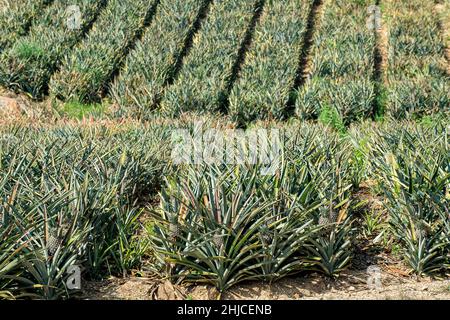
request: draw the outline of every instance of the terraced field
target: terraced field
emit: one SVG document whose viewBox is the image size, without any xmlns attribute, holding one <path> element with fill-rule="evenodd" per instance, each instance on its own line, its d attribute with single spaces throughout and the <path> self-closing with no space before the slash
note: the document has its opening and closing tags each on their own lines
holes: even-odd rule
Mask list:
<svg viewBox="0 0 450 320">
<path fill-rule="evenodd" d="M 449 32 L 450 2 L 439 0 L 127 0 L 0 0 L 0 300 L 20 298 L 65 299 L 79 296 L 81 289 L 68 286 L 70 270 L 77 267 L 86 281 L 137 275 L 174 283 L 205 283 L 221 294 L 248 281 L 271 282 L 314 272 L 334 279 L 348 268 L 363 271 L 394 265 L 406 275 L 450 277 L 450 115 Z"/>
</svg>

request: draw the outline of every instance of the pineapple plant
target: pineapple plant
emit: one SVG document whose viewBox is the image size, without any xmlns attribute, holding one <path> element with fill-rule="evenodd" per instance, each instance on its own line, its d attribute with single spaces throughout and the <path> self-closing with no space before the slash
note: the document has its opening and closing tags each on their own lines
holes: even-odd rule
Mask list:
<svg viewBox="0 0 450 320">
<path fill-rule="evenodd" d="M 25 91 L 35 98 L 42 98 L 46 93 L 51 75 L 55 72 L 64 56 L 77 44 L 104 5 L 106 1 L 74 0 L 76 1 L 63 0 L 56 2 L 52 5 L 45 8 L 38 19 L 33 24 L 27 35 L 18 39 L 11 47 L 0 54 L 0 84 L 16 90 Z M 72 28 L 69 22 L 71 18 L 70 6 L 78 8 L 81 14 L 80 21 L 80 28 Z"/>
<path fill-rule="evenodd" d="M 312 41 L 311 65 L 309 69 L 305 83 L 296 93 L 295 109 L 297 116 L 301 119 L 317 119 L 324 108 L 331 108 L 337 112 L 345 125 L 349 125 L 351 122 L 369 118 L 372 114 L 376 95 L 373 71 L 374 67 L 374 49 L 376 42 L 375 32 L 365 27 L 367 16 L 366 9 L 373 3 L 367 0 L 357 1 L 338 0 L 340 1 L 324 1 L 323 8 L 323 15 L 318 22 L 317 32 L 314 33 Z"/>
<path fill-rule="evenodd" d="M 434 13 L 434 3 L 417 0 L 410 1 L 403 0 L 399 1 L 386 1 L 386 9 L 389 46 L 387 76 L 387 111 L 389 115 L 397 119 L 412 119 L 429 115 L 436 112 L 448 113 L 448 107 L 450 103 L 450 90 L 449 81 L 450 77 L 446 71 L 447 65 L 445 54 L 445 43 L 439 22 Z"/>
<path fill-rule="evenodd" d="M 342 137 L 338 132 L 324 127 L 293 123 L 289 130 L 289 139 L 286 146 L 290 153 L 289 157 L 299 164 L 306 161 L 306 169 L 303 174 L 309 177 L 316 177 L 309 182 L 310 193 L 309 201 L 313 201 L 318 205 L 313 213 L 313 224 L 317 231 L 307 239 L 305 245 L 307 249 L 302 256 L 305 269 L 321 272 L 331 277 L 335 277 L 348 266 L 352 258 L 352 248 L 351 244 L 354 237 L 353 218 L 354 207 L 353 192 L 358 189 L 362 170 L 354 159 L 354 143 L 350 137 Z"/>
<path fill-rule="evenodd" d="M 151 24 L 147 29 L 141 40 L 137 42 L 134 49 L 128 54 L 121 72 L 111 85 L 110 95 L 120 106 L 119 114 L 132 114 L 141 118 L 146 117 L 149 111 L 153 110 L 161 97 L 169 81 L 174 78 L 179 68 L 181 60 L 185 54 L 185 45 L 193 36 L 205 11 L 209 6 L 212 0 L 178 0 L 174 1 L 162 0 L 159 4 Z"/>
<path fill-rule="evenodd" d="M 222 0 L 224 1 L 213 1 L 209 11 L 208 15 L 202 23 L 202 27 L 193 39 L 193 45 L 188 56 L 184 59 L 183 67 L 173 84 L 164 93 L 159 110 L 165 115 L 176 115 L 186 111 L 211 112 L 218 112 L 223 104 L 224 95 L 230 80 L 233 76 L 235 62 L 239 59 L 241 48 L 256 11 L 261 6 L 262 0 L 246 1 Z"/>
<path fill-rule="evenodd" d="M 312 8 L 313 0 L 296 0 L 298 1 L 283 2 L 269 1 L 265 3 L 262 15 L 255 29 L 252 42 L 240 71 L 239 77 L 231 90 L 229 98 L 229 114 L 239 122 L 245 123 L 252 120 L 263 118 L 283 118 L 287 115 L 286 108 L 297 77 L 298 62 L 300 57 L 306 31 L 308 16 Z"/>
<path fill-rule="evenodd" d="M 52 78 L 50 82 L 50 93 L 63 100 L 73 100 L 85 103 L 96 102 L 100 100 L 110 79 L 115 71 L 119 68 L 133 42 L 149 21 L 155 10 L 156 1 L 134 0 L 121 1 L 115 0 L 109 2 L 97 19 L 95 24 L 87 36 L 70 54 L 62 57 L 60 70 Z M 105 32 L 108 28 L 109 32 Z"/>
<path fill-rule="evenodd" d="M 56 299 L 73 297 L 77 292 L 66 288 L 67 270 L 76 265 L 85 271 L 83 277 L 100 278 L 111 274 L 122 275 L 139 266 L 148 249 L 148 243 L 136 237 L 141 227 L 139 221 L 142 211 L 138 209 L 137 198 L 144 193 L 153 192 L 158 172 L 162 169 L 157 158 L 165 152 L 156 142 L 169 135 L 157 128 L 143 135 L 141 130 L 83 128 L 66 126 L 44 130 L 19 127 L 1 127 L 1 132 L 13 132 L 17 139 L 0 143 L 0 210 L 2 217 L 0 235 L 12 239 L 0 243 L 0 289 L 2 296 Z"/>
<path fill-rule="evenodd" d="M 2 27 L 0 31 L 0 52 L 6 49 L 10 46 L 20 37 L 25 35 L 27 31 L 43 9 L 54 0 L 0 0 L 0 24 Z"/>
<path fill-rule="evenodd" d="M 400 242 L 403 249 L 403 255 L 411 270 L 419 275 L 434 273 L 446 269 L 445 263 L 448 258 L 448 247 L 450 236 L 448 225 L 449 203 L 445 196 L 445 190 L 450 178 L 449 169 L 449 158 L 448 129 L 443 123 L 434 128 L 397 128 L 383 135 L 379 133 L 374 136 L 372 155 L 374 171 L 378 176 L 384 195 L 388 201 L 386 207 L 390 215 L 391 234 Z"/>
<path fill-rule="evenodd" d="M 315 268 L 321 270 L 330 275 L 336 275 L 347 265 L 351 258 L 350 240 L 352 235 L 351 212 L 352 168 L 348 161 L 350 142 L 340 143 L 339 136 L 331 131 L 324 131 L 305 126 L 285 131 L 283 137 L 286 152 L 281 156 L 280 165 L 273 174 L 262 175 L 260 164 L 210 164 L 182 165 L 170 176 L 161 192 L 160 208 L 155 211 L 155 221 L 150 229 L 151 240 L 156 254 L 160 272 L 174 281 L 205 282 L 217 287 L 221 292 L 242 281 L 254 279 L 273 281 L 294 273 Z M 324 211 L 330 220 L 323 226 L 316 222 Z M 172 221 L 177 221 L 177 238 L 173 237 L 174 232 Z"/>
<path fill-rule="evenodd" d="M 336 277 L 343 270 L 347 267 L 351 260 L 352 253 L 351 246 L 351 240 L 354 230 L 351 225 L 350 219 L 347 219 L 339 224 L 330 226 L 332 227 L 327 229 L 317 237 L 312 239 L 308 243 L 308 250 L 311 255 L 304 260 L 310 263 L 309 269 L 321 272 L 330 277 Z"/>
</svg>

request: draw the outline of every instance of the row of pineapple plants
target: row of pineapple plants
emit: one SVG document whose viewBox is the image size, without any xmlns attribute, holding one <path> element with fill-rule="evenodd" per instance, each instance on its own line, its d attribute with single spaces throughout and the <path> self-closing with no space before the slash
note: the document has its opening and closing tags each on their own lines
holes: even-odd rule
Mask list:
<svg viewBox="0 0 450 320">
<path fill-rule="evenodd" d="M 246 36 L 258 9 L 262 4 L 262 0 L 246 1 L 222 0 L 213 2 L 206 18 L 202 23 L 201 29 L 196 35 L 193 41 L 193 45 L 188 56 L 184 60 L 183 66 L 175 82 L 165 91 L 160 108 L 163 114 L 172 115 L 186 111 L 211 112 L 218 111 L 223 102 L 230 80 L 233 76 L 236 61 L 238 61 L 242 46 L 246 39 Z"/>
<path fill-rule="evenodd" d="M 63 58 L 81 39 L 107 1 L 71 0 L 56 1 L 42 11 L 25 37 L 18 38 L 11 47 L 0 54 L 0 84 L 24 91 L 36 98 L 42 97 L 46 92 L 50 78 L 59 66 Z"/>
<path fill-rule="evenodd" d="M 122 112 L 127 113 L 131 112 L 142 116 L 154 108 L 163 93 L 168 81 L 173 78 L 185 52 L 188 41 L 193 35 L 194 30 L 201 18 L 202 13 L 210 4 L 212 0 L 178 0 L 174 1 L 162 0 L 159 5 L 153 22 L 146 31 L 143 37 L 136 45 L 134 49 L 128 56 L 118 77 L 111 85 L 110 95 L 120 106 Z"/>
<path fill-rule="evenodd" d="M 331 109 L 338 114 L 345 124 L 368 117 L 372 114 L 375 96 L 375 87 L 373 81 L 374 61 L 374 52 L 376 43 L 375 30 L 367 26 L 368 15 L 367 10 L 374 1 L 364 0 L 340 0 L 336 1 L 324 0 L 322 9 L 313 38 L 310 66 L 308 66 L 306 83 L 298 90 L 298 95 L 295 106 L 298 117 L 302 119 L 314 119 L 319 117 L 322 112 L 327 112 Z"/>
<path fill-rule="evenodd" d="M 33 21 L 40 15 L 42 10 L 54 0 L 1 0 L 0 3 L 0 52 L 7 48 L 16 40 L 20 37 L 26 34 Z"/>
<path fill-rule="evenodd" d="M 280 140 L 259 144 L 259 156 L 279 142 L 282 151 L 275 157 L 269 152 L 270 170 L 267 163 L 218 163 L 171 166 L 169 155 L 173 148 L 169 140 L 172 129 L 182 125 L 196 134 L 197 127 L 188 121 L 174 123 L 139 125 L 103 128 L 99 126 L 42 128 L 2 127 L 0 134 L 0 298 L 67 298 L 77 293 L 66 287 L 70 268 L 81 265 L 84 279 L 101 277 L 111 274 L 124 274 L 141 264 L 142 259 L 152 250 L 154 257 L 149 267 L 174 281 L 207 282 L 223 291 L 245 280 L 274 281 L 297 272 L 314 270 L 335 277 L 351 263 L 356 236 L 355 223 L 360 204 L 355 194 L 361 182 L 368 178 L 376 182 L 379 194 L 384 198 L 390 226 L 389 233 L 400 244 L 405 261 L 418 275 L 450 270 L 450 162 L 448 120 L 427 127 L 407 124 L 355 127 L 344 135 L 321 126 L 298 123 L 273 127 L 281 131 Z M 150 206 L 154 214 L 147 226 L 149 240 L 139 231 L 142 206 L 156 190 L 161 190 L 159 207 Z M 252 145 L 236 136 L 235 145 L 247 160 Z M 220 121 L 204 119 L 208 125 L 221 126 Z"/>
<path fill-rule="evenodd" d="M 450 76 L 447 72 L 447 62 L 445 56 L 445 43 L 442 30 L 435 9 L 436 4 L 432 1 L 408 0 L 402 0 L 398 1 L 386 0 L 384 4 L 389 45 L 387 77 L 387 112 L 397 119 L 414 118 L 442 111 L 448 111 L 450 103 Z"/>
<path fill-rule="evenodd" d="M 271 174 L 264 174 L 265 165 L 245 163 L 216 163 L 192 165 L 180 165 L 177 171 L 167 176 L 160 195 L 160 207 L 155 210 L 155 220 L 148 228 L 156 260 L 155 269 L 164 276 L 177 283 L 184 282 L 207 283 L 213 285 L 221 292 L 243 281 L 254 280 L 273 281 L 302 271 L 313 270 L 335 277 L 351 262 L 353 226 L 352 209 L 354 205 L 351 196 L 355 186 L 358 182 L 356 178 L 358 169 L 353 165 L 350 140 L 340 140 L 338 135 L 321 127 L 309 127 L 300 125 L 283 132 L 281 140 L 283 152 L 270 164 L 274 170 Z M 248 144 L 235 141 L 246 153 L 252 147 Z"/>
<path fill-rule="evenodd" d="M 0 148 L 0 298 L 39 298 L 48 299 L 67 298 L 79 293 L 66 285 L 72 268 L 79 266 L 84 278 L 95 279 L 113 274 L 122 275 L 139 266 L 148 251 L 148 241 L 137 237 L 141 229 L 139 218 L 142 213 L 138 201 L 141 197 L 150 195 L 158 184 L 158 176 L 162 173 L 165 153 L 160 143 L 166 136 L 165 131 L 157 128 L 149 129 L 124 129 L 81 128 L 65 126 L 51 129 L 14 127 L 1 128 Z"/>
<path fill-rule="evenodd" d="M 410 270 L 419 275 L 450 271 L 450 128 L 447 121 L 435 123 L 431 126 L 399 125 L 390 128 L 386 127 L 381 130 L 371 128 L 364 133 L 367 137 L 369 148 L 368 154 L 371 165 L 370 175 L 378 184 L 377 189 L 379 193 L 385 200 L 385 208 L 389 216 L 390 232 L 401 248 L 401 254 Z"/>
<path fill-rule="evenodd" d="M 144 28 L 154 11 L 156 1 L 136 0 L 118 1 L 109 1 L 107 6 L 101 13 L 92 29 L 83 41 L 68 55 L 62 59 L 60 71 L 51 78 L 50 85 L 50 92 L 55 96 L 63 100 L 74 100 L 82 102 L 95 102 L 101 99 L 111 77 L 120 66 L 136 37 Z"/>
<path fill-rule="evenodd" d="M 297 78 L 298 63 L 303 47 L 304 37 L 306 32 L 308 19 L 314 0 L 292 0 L 283 2 L 269 1 L 265 4 L 263 13 L 254 33 L 251 47 L 248 52 L 238 79 L 232 89 L 229 98 L 229 114 L 239 122 L 245 122 L 260 118 L 283 118 L 289 99 Z"/>
</svg>

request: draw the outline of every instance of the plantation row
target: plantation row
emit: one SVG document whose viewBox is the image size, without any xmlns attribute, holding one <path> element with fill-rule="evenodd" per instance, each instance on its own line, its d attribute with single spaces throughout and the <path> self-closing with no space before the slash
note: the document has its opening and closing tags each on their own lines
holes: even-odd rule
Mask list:
<svg viewBox="0 0 450 320">
<path fill-rule="evenodd" d="M 11 45 L 14 40 L 21 36 L 25 35 L 33 20 L 39 16 L 40 12 L 46 5 L 50 4 L 53 0 L 0 0 L 0 52 Z"/>
<path fill-rule="evenodd" d="M 16 127 L 1 127 L 0 135 L 0 298 L 23 297 L 39 297 L 49 299 L 74 295 L 65 286 L 70 266 L 76 265 L 84 267 L 83 278 L 88 279 L 124 274 L 140 266 L 144 258 L 151 261 L 146 267 L 173 281 L 198 281 L 210 283 L 222 291 L 244 280 L 276 280 L 297 272 L 314 270 L 335 277 L 352 262 L 357 233 L 368 226 L 357 224 L 361 206 L 356 196 L 360 183 L 368 179 L 376 183 L 373 195 L 384 198 L 390 227 L 377 226 L 375 235 L 386 249 L 397 246 L 409 267 L 418 274 L 450 270 L 450 223 L 448 216 L 450 197 L 450 133 L 446 127 L 437 123 L 431 128 L 409 124 L 355 127 L 345 138 L 323 127 L 294 123 L 280 128 L 283 156 L 278 159 L 275 174 L 264 175 L 260 165 L 236 164 L 170 165 L 170 137 L 173 127 L 156 125 L 105 129 L 66 127 L 39 129 Z M 161 189 L 159 202 L 144 231 L 137 222 L 142 212 L 138 204 L 150 197 L 157 189 Z"/>
<path fill-rule="evenodd" d="M 373 2 L 369 0 L 357 1 L 338 0 L 334 1 L 324 1 L 323 13 L 317 30 L 314 34 L 310 69 L 308 73 L 308 78 L 304 86 L 299 90 L 296 105 L 297 115 L 302 119 L 318 118 L 321 113 L 328 112 L 336 112 L 343 121 L 347 124 L 359 119 L 367 118 L 372 114 L 375 95 L 373 79 L 375 38 L 375 31 L 366 26 L 367 14 L 366 10 Z"/>
<path fill-rule="evenodd" d="M 240 51 L 256 11 L 263 1 L 258 0 L 246 1 L 224 0 L 222 1 L 214 1 L 207 18 L 202 24 L 201 30 L 194 39 L 194 43 L 189 55 L 185 60 L 181 71 L 173 85 L 168 88 L 161 103 L 162 112 L 166 114 L 177 114 L 184 111 L 208 111 L 213 112 L 218 111 L 222 103 L 230 80 L 233 75 L 234 66 L 239 57 Z"/>
<path fill-rule="evenodd" d="M 402 0 L 398 1 L 386 0 L 386 7 L 387 17 L 386 21 L 389 34 L 389 45 L 387 83 L 387 112 L 397 118 L 413 117 L 440 111 L 448 111 L 450 107 L 450 75 L 446 73 L 447 63 L 445 56 L 445 43 L 439 24 L 439 19 L 434 9 L 435 4 L 431 1 L 410 0 Z"/>
<path fill-rule="evenodd" d="M 159 5 L 154 20 L 141 41 L 136 44 L 136 48 L 130 53 L 120 74 L 111 87 L 111 94 L 125 110 L 134 109 L 141 110 L 140 114 L 144 114 L 150 109 L 154 108 L 161 96 L 168 81 L 173 78 L 180 63 L 188 40 L 193 36 L 195 24 L 199 22 L 202 11 L 206 9 L 211 1 L 187 0 L 163 0 Z"/>
<path fill-rule="evenodd" d="M 64 101 L 97 102 L 107 95 L 120 106 L 119 115 L 128 114 L 144 117 L 158 113 L 175 116 L 186 111 L 227 113 L 239 123 L 258 119 L 290 117 L 293 108 L 300 119 L 314 119 L 330 113 L 347 124 L 374 115 L 375 109 L 385 107 L 387 114 L 401 118 L 449 110 L 449 77 L 445 72 L 444 42 L 437 17 L 433 15 L 433 4 L 428 2 L 387 1 L 382 4 L 389 36 L 389 53 L 386 90 L 379 90 L 375 61 L 376 31 L 367 26 L 369 1 L 324 0 L 316 18 L 313 14 L 319 2 L 312 0 L 292 0 L 281 2 L 262 0 L 143 1 L 139 0 L 115 1 L 35 1 L 31 3 L 23 0 L 10 4 L 11 10 L 0 14 L 0 84 L 25 91 L 37 98 L 42 98 L 48 93 Z M 305 57 L 311 32 L 313 36 L 309 65 L 298 65 Z M 310 18 L 317 19 L 314 30 L 308 30 Z M 307 76 L 306 82 L 297 87 L 304 72 Z"/>
<path fill-rule="evenodd" d="M 50 91 L 56 96 L 63 100 L 92 101 L 100 100 L 102 91 L 110 78 L 120 65 L 137 34 L 142 30 L 152 11 L 154 1 L 142 0 L 110 0 L 106 8 L 101 13 L 89 34 L 70 54 L 63 58 L 61 70 L 52 79 L 50 83 Z"/>
<path fill-rule="evenodd" d="M 314 270 L 335 277 L 352 261 L 353 247 L 356 241 L 356 223 L 359 204 L 354 196 L 362 180 L 371 179 L 377 182 L 376 191 L 383 197 L 389 216 L 389 227 L 376 236 L 388 248 L 398 245 L 406 263 L 416 274 L 427 274 L 450 269 L 450 221 L 448 217 L 450 198 L 450 160 L 449 129 L 438 125 L 433 130 L 408 125 L 404 128 L 393 125 L 381 129 L 370 127 L 357 128 L 344 140 L 330 132 L 323 132 L 323 128 L 296 125 L 285 128 L 283 142 L 285 152 L 275 175 L 261 175 L 261 166 L 187 166 L 169 176 L 161 194 L 160 219 L 153 228 L 152 242 L 160 270 L 164 270 L 164 275 L 179 280 L 208 282 L 222 292 L 237 283 L 250 280 L 274 281 L 297 272 Z"/>
<path fill-rule="evenodd" d="M 288 2 L 267 1 L 260 21 L 256 27 L 252 44 L 248 52 L 237 82 L 233 87 L 229 99 L 229 114 L 238 121 L 244 122 L 260 118 L 273 117 L 282 119 L 285 115 L 285 110 L 297 77 L 297 70 L 306 31 L 308 16 L 312 9 L 313 0 L 297 0 Z"/>
<path fill-rule="evenodd" d="M 53 299 L 70 296 L 66 284 L 69 268 L 74 265 L 86 269 L 85 278 L 97 279 L 109 274 L 122 275 L 139 265 L 147 250 L 147 243 L 134 237 L 139 226 L 136 220 L 142 212 L 134 202 L 139 194 L 151 192 L 157 184 L 156 177 L 162 172 L 160 155 L 164 154 L 158 142 L 163 139 L 158 130 L 130 130 L 125 133 L 112 130 L 83 129 L 68 127 L 52 129 L 26 129 L 15 127 L 1 130 L 0 153 L 0 299 L 13 297 Z"/>
<path fill-rule="evenodd" d="M 106 1 L 73 0 L 62 0 L 54 3 L 43 11 L 26 36 L 18 38 L 11 48 L 6 50 L 0 54 L 0 83 L 4 83 L 27 92 L 36 97 L 40 97 L 45 93 L 50 78 L 59 66 L 61 61 L 80 40 L 86 29 L 94 20 Z M 80 15 L 79 26 L 76 18 L 69 25 L 67 19 L 72 16 L 77 17 L 77 13 L 69 11 L 70 6 L 78 6 Z M 70 31 L 69 26 L 74 26 Z"/>
</svg>

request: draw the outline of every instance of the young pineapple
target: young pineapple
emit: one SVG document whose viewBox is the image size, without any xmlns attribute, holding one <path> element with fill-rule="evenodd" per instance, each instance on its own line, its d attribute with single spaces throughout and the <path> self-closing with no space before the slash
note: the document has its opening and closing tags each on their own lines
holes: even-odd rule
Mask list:
<svg viewBox="0 0 450 320">
<path fill-rule="evenodd" d="M 216 246 L 217 248 L 221 248 L 223 245 L 224 244 L 223 237 L 219 232 L 216 232 L 213 237 L 213 242 Z"/>
<path fill-rule="evenodd" d="M 326 216 L 328 215 L 321 214 L 318 220 L 318 224 L 321 226 L 325 226 L 330 224 L 330 219 Z"/>
<path fill-rule="evenodd" d="M 51 232 L 47 242 L 47 248 L 46 246 L 48 256 L 53 257 L 56 252 L 61 245 L 62 243 L 62 237 L 60 236 L 58 236 L 57 232 L 53 231 L 54 232 Z"/>
<path fill-rule="evenodd" d="M 329 214 L 329 219 L 330 223 L 336 223 L 338 220 L 339 213 L 335 210 L 331 210 Z"/>
<path fill-rule="evenodd" d="M 332 201 L 327 207 L 323 207 L 321 210 L 319 218 L 318 223 L 320 226 L 324 226 L 332 224 L 338 222 L 338 217 L 339 219 L 340 212 L 334 209 L 336 205 L 336 201 Z"/>
<path fill-rule="evenodd" d="M 53 257 L 56 252 L 62 245 L 64 243 L 64 239 L 69 231 L 71 227 L 67 224 L 63 224 L 58 227 L 58 228 L 51 231 L 48 239 L 46 248 L 47 250 L 48 256 Z"/>
<path fill-rule="evenodd" d="M 416 223 L 416 230 L 415 228 L 417 238 L 423 238 L 421 239 L 428 237 L 428 236 L 431 232 L 432 231 L 429 225 L 423 221 L 422 220 L 418 220 Z"/>
</svg>

